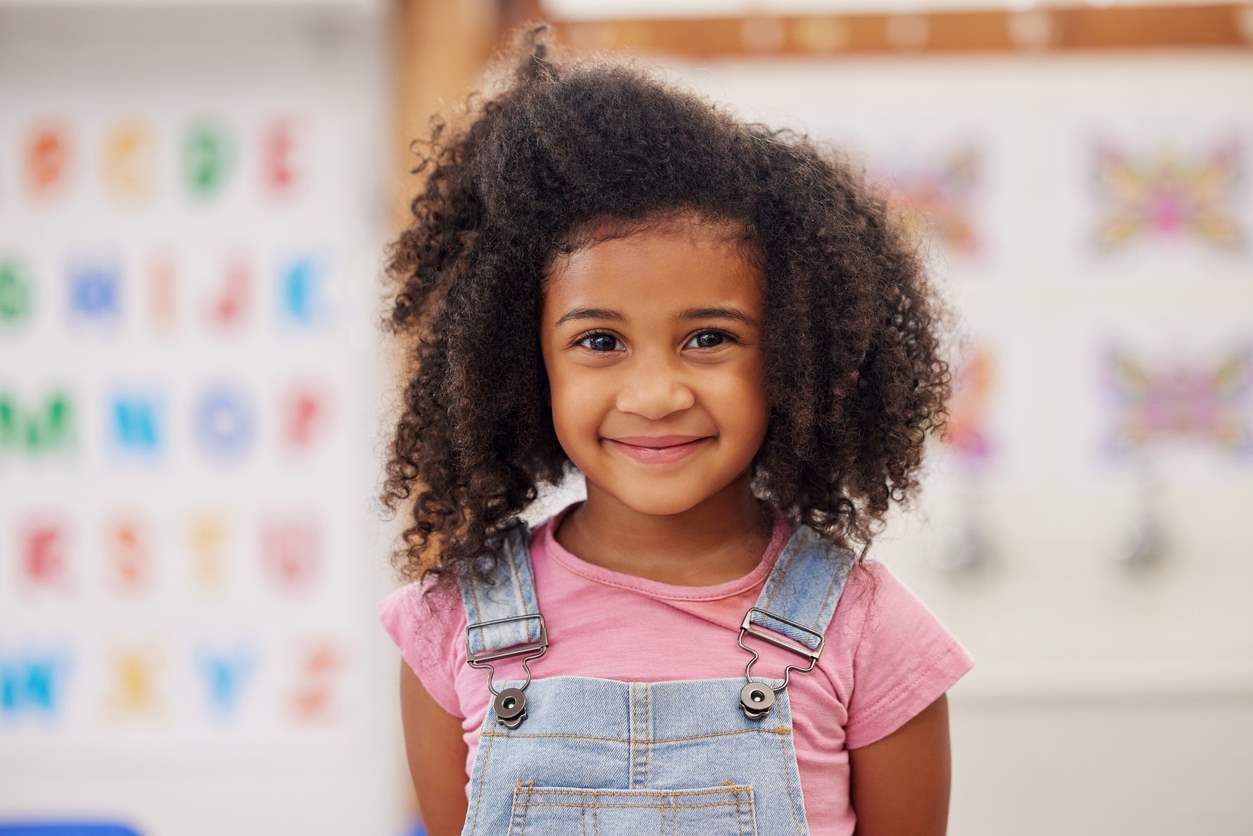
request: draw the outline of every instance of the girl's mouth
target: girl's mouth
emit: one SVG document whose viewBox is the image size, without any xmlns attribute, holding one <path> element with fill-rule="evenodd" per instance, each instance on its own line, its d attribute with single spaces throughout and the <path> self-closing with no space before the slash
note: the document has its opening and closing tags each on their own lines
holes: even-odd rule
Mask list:
<svg viewBox="0 0 1253 836">
<path fill-rule="evenodd" d="M 607 445 L 638 462 L 649 464 L 661 464 L 675 462 L 687 457 L 695 452 L 708 442 L 713 440 L 713 437 L 705 437 L 685 443 L 662 447 L 647 447 L 630 444 L 607 438 L 603 439 Z"/>
</svg>

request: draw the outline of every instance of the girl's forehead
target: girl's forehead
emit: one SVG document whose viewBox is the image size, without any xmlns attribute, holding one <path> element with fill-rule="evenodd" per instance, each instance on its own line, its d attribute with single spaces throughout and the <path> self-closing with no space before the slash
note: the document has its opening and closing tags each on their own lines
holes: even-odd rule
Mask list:
<svg viewBox="0 0 1253 836">
<path fill-rule="evenodd" d="M 688 231 L 668 232 L 650 230 L 619 238 L 611 238 L 574 251 L 559 259 L 549 271 L 550 290 L 570 292 L 634 287 L 653 279 L 679 283 L 677 289 L 690 285 L 737 285 L 756 273 L 756 269 L 739 242 L 724 237 L 696 236 Z"/>
<path fill-rule="evenodd" d="M 699 274 L 706 275 L 734 273 L 740 275 L 755 271 L 755 245 L 743 222 L 711 219 L 689 213 L 683 213 L 639 221 L 610 219 L 586 225 L 569 235 L 560 245 L 546 273 L 546 282 L 569 285 L 571 279 L 624 278 L 628 275 L 670 270 L 692 270 L 694 265 L 707 265 Z"/>
<path fill-rule="evenodd" d="M 703 230 L 688 228 L 651 228 L 596 242 L 567 254 L 552 266 L 546 285 L 545 310 L 571 305 L 612 304 L 624 311 L 628 309 L 647 313 L 732 302 L 741 307 L 757 307 L 762 289 L 761 275 L 738 237 L 729 236 L 726 230 Z"/>
<path fill-rule="evenodd" d="M 631 218 L 608 215 L 597 216 L 577 224 L 561 238 L 561 242 L 567 249 L 579 249 L 610 240 L 621 239 L 648 232 L 679 237 L 685 236 L 693 240 L 727 239 L 734 240 L 747 237 L 748 231 L 744 221 L 718 217 L 694 209 L 681 207 L 657 211 L 638 218 Z"/>
<path fill-rule="evenodd" d="M 755 243 L 745 222 L 732 219 L 718 218 L 687 207 L 656 211 L 639 219 L 614 216 L 597 216 L 577 224 L 562 235 L 555 241 L 548 272 L 555 272 L 572 256 L 594 248 L 616 250 L 614 243 L 629 246 L 665 240 L 698 249 L 728 245 L 741 249 L 748 255 L 755 254 Z"/>
</svg>

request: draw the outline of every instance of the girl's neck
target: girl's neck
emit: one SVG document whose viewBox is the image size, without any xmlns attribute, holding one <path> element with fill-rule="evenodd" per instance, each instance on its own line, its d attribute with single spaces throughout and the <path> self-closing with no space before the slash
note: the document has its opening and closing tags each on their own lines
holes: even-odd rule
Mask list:
<svg viewBox="0 0 1253 836">
<path fill-rule="evenodd" d="M 771 508 L 751 495 L 745 477 L 686 511 L 668 516 L 640 513 L 589 483 L 588 498 L 565 515 L 553 535 L 561 546 L 584 561 L 625 574 L 680 586 L 711 586 L 741 577 L 755 569 L 771 538 L 774 516 Z"/>
</svg>

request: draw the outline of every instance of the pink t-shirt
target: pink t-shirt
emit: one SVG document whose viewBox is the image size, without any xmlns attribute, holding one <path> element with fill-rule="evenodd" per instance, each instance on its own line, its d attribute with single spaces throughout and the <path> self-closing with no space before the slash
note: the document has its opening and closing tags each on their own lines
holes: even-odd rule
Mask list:
<svg viewBox="0 0 1253 836">
<path fill-rule="evenodd" d="M 825 646 L 814 672 L 792 675 L 788 689 L 793 708 L 794 738 L 808 823 L 813 834 L 853 834 L 855 821 L 850 796 L 849 749 L 865 746 L 889 735 L 944 693 L 973 666 L 973 658 L 909 589 L 878 561 L 869 560 L 852 571 L 826 634 Z M 631 681 L 728 678 L 741 676 L 749 656 L 736 645 L 739 626 L 791 532 L 791 523 L 776 509 L 772 538 L 758 566 L 744 577 L 712 586 L 677 586 L 612 571 L 577 558 L 558 543 L 552 533 L 575 502 L 533 528 L 530 545 L 536 593 L 551 641 L 547 655 L 530 664 L 536 678 L 576 675 Z M 465 612 L 455 588 L 422 596 L 423 585 L 414 582 L 395 590 L 378 604 L 380 620 L 427 691 L 449 714 L 460 717 L 468 752 L 466 774 L 471 772 L 481 726 L 490 700 L 486 672 L 466 665 Z M 781 677 L 784 664 L 798 662 L 798 657 L 750 638 L 763 657 L 753 669 L 754 676 Z M 516 658 L 496 663 L 498 680 L 525 677 Z"/>
</svg>

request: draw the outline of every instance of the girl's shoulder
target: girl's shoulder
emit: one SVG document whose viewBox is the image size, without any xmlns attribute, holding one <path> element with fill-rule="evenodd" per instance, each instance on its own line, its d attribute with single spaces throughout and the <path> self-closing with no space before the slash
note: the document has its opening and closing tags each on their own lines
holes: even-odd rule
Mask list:
<svg viewBox="0 0 1253 836">
<path fill-rule="evenodd" d="M 465 659 L 465 614 L 456 585 L 437 585 L 432 575 L 424 581 L 413 581 L 395 589 L 377 602 L 377 613 L 380 622 L 408 665 L 434 699 L 450 714 L 460 716 L 460 706 L 455 689 L 455 672 Z"/>
<path fill-rule="evenodd" d="M 847 748 L 861 747 L 888 735 L 948 690 L 973 667 L 974 658 L 929 606 L 883 562 L 868 559 L 851 569 L 829 635 L 833 645 L 831 674 L 847 697 L 848 723 L 846 729 Z"/>
<path fill-rule="evenodd" d="M 459 714 L 460 710 L 453 685 L 457 673 L 466 663 L 466 637 L 467 619 L 459 583 L 452 576 L 441 583 L 437 576 L 429 575 L 422 580 L 409 582 L 391 591 L 377 602 L 377 616 L 384 629 L 429 693 L 450 713 Z M 519 517 L 510 526 L 517 526 L 519 532 L 532 532 Z"/>
<path fill-rule="evenodd" d="M 399 628 L 405 635 L 417 629 L 446 633 L 453 629 L 459 617 L 463 630 L 465 625 L 465 615 L 456 583 L 437 584 L 437 577 L 431 575 L 420 581 L 411 581 L 391 591 L 378 601 L 376 606 L 380 620 L 390 633 Z"/>
<path fill-rule="evenodd" d="M 406 638 L 411 637 L 416 630 L 436 634 L 454 634 L 465 630 L 467 621 L 461 595 L 461 588 L 454 576 L 442 578 L 432 574 L 419 581 L 411 581 L 393 590 L 377 602 L 379 618 L 395 639 L 397 633 Z M 522 518 L 515 518 L 508 528 L 528 537 L 534 533 Z M 503 559 L 496 564 L 500 573 Z M 505 547 L 502 543 L 500 550 L 502 559 Z"/>
<path fill-rule="evenodd" d="M 855 564 L 848 573 L 836 618 L 845 630 L 855 633 L 860 644 L 870 637 L 927 629 L 945 630 L 937 615 L 889 565 L 877 559 L 867 559 Z"/>
</svg>

